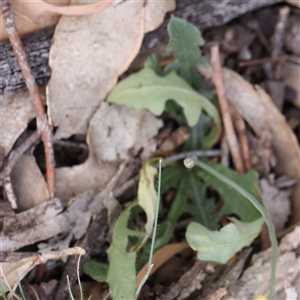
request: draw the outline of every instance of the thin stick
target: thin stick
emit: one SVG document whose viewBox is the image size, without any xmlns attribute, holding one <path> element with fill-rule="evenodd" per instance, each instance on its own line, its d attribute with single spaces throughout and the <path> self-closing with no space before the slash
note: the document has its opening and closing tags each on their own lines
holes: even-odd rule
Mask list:
<svg viewBox="0 0 300 300">
<path fill-rule="evenodd" d="M 12 150 L 4 164 L 2 168 L 2 170 L 0 174 L 0 178 L 3 178 L 9 175 L 12 171 L 15 165 L 19 159 L 27 149 L 37 142 L 41 136 L 37 133 L 39 132 L 35 132 L 29 136 L 19 147 L 13 150 Z"/>
<path fill-rule="evenodd" d="M 22 44 L 15 25 L 13 14 L 9 11 L 9 7 L 8 0 L 1 0 L 0 4 L 3 18 L 6 29 L 8 33 L 9 38 L 16 57 L 25 80 L 26 85 L 31 95 L 36 112 L 37 122 L 37 128 L 41 135 L 45 150 L 46 169 L 47 185 L 50 197 L 53 198 L 55 194 L 55 174 L 54 170 L 55 164 L 53 146 L 53 138 L 51 128 L 48 122 L 47 118 L 38 88 L 36 84 L 34 76 L 31 69 Z"/>
<path fill-rule="evenodd" d="M 3 178 L 3 187 L 5 191 L 6 197 L 7 195 L 7 200 L 10 202 L 12 210 L 13 209 L 17 209 L 18 207 L 17 203 L 17 199 L 15 193 L 14 193 L 11 181 L 10 175 L 9 175 Z"/>
<path fill-rule="evenodd" d="M 162 163 L 162 167 L 164 167 L 171 162 L 187 158 L 188 157 L 194 157 L 192 156 L 201 157 L 210 157 L 221 156 L 221 152 L 222 151 L 213 149 L 214 150 L 201 150 L 191 151 L 185 152 L 168 157 L 164 159 Z"/>
<path fill-rule="evenodd" d="M 80 261 L 82 254 L 79 254 L 78 260 L 77 263 L 77 269 L 76 267 L 77 275 L 78 282 L 80 293 L 80 300 L 83 300 L 83 293 L 82 286 L 80 278 Z"/>
<path fill-rule="evenodd" d="M 234 124 L 238 137 L 241 149 L 242 158 L 244 163 L 245 169 L 246 171 L 250 171 L 252 169 L 249 151 L 248 141 L 246 133 L 246 128 L 244 119 L 241 116 L 236 109 L 232 106 L 230 106 L 231 114 L 232 112 L 232 117 Z"/>
<path fill-rule="evenodd" d="M 221 110 L 226 137 L 228 142 L 234 165 L 238 173 L 243 174 L 244 172 L 244 168 L 238 143 L 237 138 L 235 134 L 232 121 L 229 110 L 229 106 L 226 97 L 225 90 L 222 77 L 222 73 L 219 55 L 219 49 L 218 45 L 211 46 L 211 60 L 213 75 L 213 79 L 216 88 Z"/>
<path fill-rule="evenodd" d="M 230 158 L 228 142 L 227 141 L 226 136 L 224 133 L 221 140 L 221 164 L 227 167 L 229 167 L 229 162 Z"/>
<path fill-rule="evenodd" d="M 281 53 L 284 41 L 284 35 L 288 17 L 290 12 L 290 8 L 286 6 L 279 9 L 279 16 L 272 39 L 272 58 L 278 57 Z"/>
<path fill-rule="evenodd" d="M 249 61 L 243 61 L 239 62 L 239 66 L 242 67 L 257 65 L 262 64 L 269 62 L 283 62 L 287 60 L 288 58 L 288 56 L 286 55 L 280 55 L 282 56 L 274 57 L 269 57 L 258 59 L 253 60 Z"/>
<path fill-rule="evenodd" d="M 281 54 L 284 42 L 284 35 L 290 10 L 291 9 L 287 6 L 283 7 L 279 10 L 279 16 L 272 39 L 272 49 L 271 56 L 273 57 L 277 57 Z M 282 75 L 283 66 L 281 62 L 279 62 L 275 67 L 273 73 L 273 78 L 277 80 L 281 79 Z"/>
</svg>

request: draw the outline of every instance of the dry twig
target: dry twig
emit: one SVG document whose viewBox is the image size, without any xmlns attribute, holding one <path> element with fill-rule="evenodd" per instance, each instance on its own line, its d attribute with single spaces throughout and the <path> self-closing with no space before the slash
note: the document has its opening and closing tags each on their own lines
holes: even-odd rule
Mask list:
<svg viewBox="0 0 300 300">
<path fill-rule="evenodd" d="M 1 0 L 0 4 L 5 27 L 8 33 L 9 39 L 11 43 L 13 49 L 26 83 L 28 89 L 33 100 L 33 103 L 36 111 L 37 121 L 37 128 L 41 135 L 42 140 L 44 144 L 46 160 L 46 168 L 47 184 L 50 197 L 53 198 L 55 193 L 55 174 L 54 170 L 55 164 L 54 158 L 52 130 L 48 122 L 44 107 L 41 98 L 40 93 L 36 84 L 34 76 L 31 69 L 26 55 L 15 25 L 13 14 L 9 11 L 9 7 L 8 0 Z"/>
<path fill-rule="evenodd" d="M 229 152 L 229 148 L 225 133 L 223 135 L 221 141 L 221 164 L 227 167 L 229 167 L 230 156 Z"/>
<path fill-rule="evenodd" d="M 221 155 L 221 151 L 216 149 L 211 149 L 213 150 L 199 150 L 184 152 L 168 157 L 162 161 L 162 167 L 164 167 L 171 162 L 173 162 L 179 160 L 184 159 L 188 157 L 194 157 L 192 156 L 199 157 L 214 157 L 219 156 Z M 156 167 L 158 166 L 156 165 L 155 165 Z"/>
<path fill-rule="evenodd" d="M 11 205 L 12 210 L 13 209 L 17 209 L 18 207 L 17 203 L 17 199 L 13 190 L 10 176 L 8 175 L 3 178 L 3 185 L 7 199 Z"/>
<path fill-rule="evenodd" d="M 226 97 L 225 90 L 222 77 L 222 72 L 219 55 L 219 49 L 218 45 L 211 46 L 211 60 L 213 75 L 213 80 L 216 88 L 223 120 L 224 128 L 226 136 L 235 167 L 239 174 L 244 174 L 244 168 L 242 160 L 239 146 L 233 125 L 229 110 L 229 106 Z"/>
<path fill-rule="evenodd" d="M 272 52 L 271 54 L 273 58 L 277 57 L 281 54 L 283 46 L 285 29 L 287 24 L 288 17 L 290 12 L 290 8 L 287 6 L 283 7 L 279 10 L 279 17 L 276 25 L 274 34 L 272 38 Z M 282 63 L 280 60 L 279 62 L 275 67 L 273 73 L 273 78 L 277 80 L 279 80 L 282 76 Z"/>
<path fill-rule="evenodd" d="M 277 57 L 268 57 L 259 59 L 255 59 L 250 61 L 243 61 L 239 62 L 239 66 L 242 67 L 257 65 L 266 63 L 271 62 L 285 62 L 289 57 L 286 55 L 281 55 Z"/>
<path fill-rule="evenodd" d="M 29 136 L 19 147 L 13 150 L 12 150 L 4 164 L 1 171 L 0 176 L 1 179 L 9 175 L 12 171 L 15 165 L 24 152 L 39 140 L 40 136 L 39 136 L 38 132 L 35 132 Z"/>
<path fill-rule="evenodd" d="M 279 10 L 279 17 L 276 25 L 274 34 L 272 38 L 272 58 L 278 57 L 281 53 L 284 41 L 284 35 L 287 22 L 290 11 L 290 8 L 287 6 L 283 7 Z"/>
<path fill-rule="evenodd" d="M 241 149 L 241 152 L 244 165 L 246 171 L 250 171 L 252 169 L 250 157 L 249 152 L 249 147 L 247 138 L 246 133 L 246 128 L 244 119 L 241 116 L 236 109 L 232 106 L 230 106 L 232 118 L 234 123 L 235 128 L 237 132 L 238 137 Z"/>
</svg>

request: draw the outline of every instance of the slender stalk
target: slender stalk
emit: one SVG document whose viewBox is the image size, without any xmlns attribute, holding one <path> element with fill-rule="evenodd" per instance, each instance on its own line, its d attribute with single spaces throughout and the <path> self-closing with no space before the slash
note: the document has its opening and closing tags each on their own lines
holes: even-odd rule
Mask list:
<svg viewBox="0 0 300 300">
<path fill-rule="evenodd" d="M 49 193 L 50 198 L 53 198 L 55 194 L 55 172 L 54 170 L 55 164 L 53 146 L 53 140 L 52 131 L 47 119 L 43 103 L 41 99 L 40 93 L 35 81 L 35 79 L 31 69 L 25 52 L 21 41 L 15 25 L 13 14 L 9 11 L 9 7 L 8 0 L 0 0 L 0 5 L 5 26 L 13 49 L 23 75 L 25 80 L 26 85 L 33 100 L 33 103 L 36 111 L 37 123 L 37 128 L 41 135 L 42 140 L 44 145 L 46 161 L 46 169 L 47 185 Z"/>
<path fill-rule="evenodd" d="M 224 86 L 220 61 L 219 54 L 219 50 L 218 45 L 211 46 L 211 62 L 213 74 L 213 80 L 216 88 L 220 106 L 223 120 L 224 128 L 226 136 L 228 142 L 234 165 L 239 174 L 244 174 L 245 172 L 244 167 L 239 146 L 233 125 L 229 110 L 229 107 Z"/>
<path fill-rule="evenodd" d="M 270 285 L 269 290 L 268 299 L 273 299 L 275 292 L 276 274 L 276 270 L 278 258 L 278 246 L 275 229 L 267 211 L 266 210 L 259 201 L 255 199 L 252 195 L 240 186 L 228 178 L 224 176 L 215 170 L 203 161 L 198 160 L 195 164 L 199 167 L 205 170 L 238 192 L 252 203 L 255 208 L 260 212 L 266 223 L 268 227 L 271 244 L 272 253 L 271 260 L 271 268 Z"/>
<path fill-rule="evenodd" d="M 155 220 L 153 230 L 153 234 L 151 244 L 150 253 L 148 263 L 148 269 L 138 288 L 136 292 L 136 300 L 138 296 L 141 290 L 141 289 L 147 280 L 152 270 L 153 266 L 153 256 L 155 244 L 155 239 L 157 231 L 157 227 L 159 210 L 161 193 L 161 173 L 162 165 L 162 161 L 160 158 L 159 163 L 158 182 L 158 189 L 157 193 L 158 197 L 156 205 L 155 218 Z"/>
</svg>

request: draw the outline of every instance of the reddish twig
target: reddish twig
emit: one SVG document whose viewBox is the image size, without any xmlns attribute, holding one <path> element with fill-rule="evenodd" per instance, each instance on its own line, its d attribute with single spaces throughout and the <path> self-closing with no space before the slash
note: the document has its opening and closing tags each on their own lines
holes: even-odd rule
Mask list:
<svg viewBox="0 0 300 300">
<path fill-rule="evenodd" d="M 5 26 L 13 49 L 23 75 L 25 80 L 26 85 L 31 95 L 36 112 L 37 122 L 37 128 L 41 135 L 45 150 L 46 164 L 46 170 L 47 184 L 50 197 L 54 197 L 55 191 L 55 172 L 54 170 L 55 164 L 53 146 L 53 140 L 52 131 L 47 119 L 43 103 L 42 104 L 40 93 L 37 86 L 21 41 L 16 28 L 13 15 L 9 10 L 8 0 L 1 0 L 0 4 L 1 6 L 2 14 Z"/>
<path fill-rule="evenodd" d="M 230 106 L 231 112 L 232 117 L 234 124 L 238 137 L 241 149 L 241 152 L 244 165 L 246 171 L 250 171 L 252 169 L 249 151 L 248 140 L 247 141 L 246 130 L 245 122 L 244 120 L 238 112 L 233 106 Z"/>
<path fill-rule="evenodd" d="M 225 90 L 223 82 L 222 73 L 219 55 L 219 49 L 218 45 L 211 46 L 211 60 L 213 75 L 213 80 L 216 88 L 223 120 L 224 128 L 229 147 L 233 160 L 234 165 L 238 173 L 244 174 L 244 168 L 242 160 L 239 146 L 233 125 L 229 110 L 229 106 L 227 101 L 226 96 Z"/>
</svg>

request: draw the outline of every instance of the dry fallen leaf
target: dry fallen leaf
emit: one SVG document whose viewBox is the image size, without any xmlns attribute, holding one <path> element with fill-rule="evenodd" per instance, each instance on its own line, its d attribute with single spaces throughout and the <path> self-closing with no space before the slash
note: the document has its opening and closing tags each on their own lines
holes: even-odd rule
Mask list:
<svg viewBox="0 0 300 300">
<path fill-rule="evenodd" d="M 1 99 L 0 104 L 1 119 L 0 120 L 0 137 L 1 135 L 0 144 L 0 166 L 2 165 L 4 157 L 9 153 L 13 146 L 15 142 L 22 132 L 26 129 L 28 124 L 35 116 L 35 111 L 32 102 L 31 98 L 28 92 L 23 92 L 19 93 L 13 93 L 4 95 Z"/>
<path fill-rule="evenodd" d="M 153 116 L 150 112 L 143 110 L 139 111 L 128 107 L 116 105 L 109 105 L 104 101 L 93 116 L 89 127 L 87 140 L 90 150 L 90 156 L 83 164 L 72 167 L 67 167 L 56 169 L 57 183 L 56 182 L 57 195 L 62 201 L 64 205 L 72 198 L 88 190 L 96 188 L 102 190 L 110 179 L 116 172 L 119 164 L 133 156 L 138 155 L 142 149 L 141 158 L 147 158 L 155 151 L 156 145 L 154 138 L 162 124 L 162 121 Z"/>
<path fill-rule="evenodd" d="M 288 87 L 292 89 L 294 93 L 294 97 L 291 101 L 294 105 L 300 108 L 300 86 L 299 82 L 300 74 L 300 58 L 298 58 L 297 61 L 286 61 L 283 68 L 283 75 L 284 81 Z"/>
<path fill-rule="evenodd" d="M 36 163 L 35 157 L 32 155 L 22 155 L 14 167 L 11 174 L 11 178 L 13 189 L 18 201 L 18 207 L 20 211 L 24 211 L 28 209 L 32 208 L 44 202 L 49 198 L 49 194 L 47 189 L 47 185 L 41 172 L 39 168 Z"/>
<path fill-rule="evenodd" d="M 59 199 L 55 198 L 47 201 L 35 207 L 13 216 L 7 216 L 2 219 L 3 224 L 0 236 L 1 251 L 8 252 L 17 250 L 25 246 L 31 245 L 37 242 L 49 239 L 61 233 L 68 233 L 77 239 L 81 238 L 90 224 L 91 212 L 88 208 L 89 204 L 92 202 L 95 192 L 93 191 L 89 191 L 71 200 L 67 209 L 63 213 L 63 208 Z"/>
<path fill-rule="evenodd" d="M 156 151 L 156 155 L 166 155 L 170 153 L 175 150 L 175 149 L 181 145 L 188 139 L 190 135 L 186 127 L 181 126 L 171 133 L 162 143 L 159 147 L 160 148 Z"/>
<path fill-rule="evenodd" d="M 5 262 L 0 265 L 1 270 L 0 275 L 0 281 L 6 283 L 13 291 L 17 286 L 19 281 L 20 281 L 36 266 L 40 264 L 45 263 L 49 260 L 57 260 L 63 257 L 73 255 L 83 255 L 85 252 L 85 250 L 79 247 L 70 248 L 58 251 L 54 251 L 33 256 L 24 258 L 18 261 L 12 262 Z M 2 286 L 4 289 L 4 293 L 8 290 Z"/>
<path fill-rule="evenodd" d="M 291 5 L 295 6 L 300 8 L 300 4 L 299 0 L 284 0 Z"/>
<path fill-rule="evenodd" d="M 170 244 L 165 246 L 154 253 L 153 258 L 153 267 L 150 274 L 153 274 L 161 266 L 172 257 L 185 249 L 189 248 L 189 245 L 186 243 L 173 243 L 175 244 Z M 139 272 L 137 276 L 136 285 L 138 287 L 146 273 L 148 268 L 148 262 Z"/>
<path fill-rule="evenodd" d="M 260 186 L 260 191 L 261 189 L 264 205 L 269 213 L 271 219 L 273 223 L 276 230 L 277 231 L 284 229 L 286 223 L 291 212 L 290 206 L 291 206 L 289 199 L 291 192 L 290 190 L 279 190 L 276 186 L 271 184 L 268 180 L 264 179 L 259 180 Z"/>
<path fill-rule="evenodd" d="M 277 270 L 276 295 L 272 298 L 277 299 L 285 299 L 285 289 L 287 285 L 293 286 L 299 291 L 300 263 L 300 257 L 296 255 L 297 249 L 300 245 L 299 235 L 300 237 L 300 226 L 297 226 L 293 231 L 285 236 L 281 241 L 279 247 L 279 255 Z M 266 295 L 268 289 L 267 278 L 269 277 L 269 273 L 271 256 L 271 248 L 254 255 L 251 262 L 251 266 L 246 269 L 240 279 L 236 281 L 233 285 L 229 287 L 229 294 L 232 295 L 234 299 L 255 299 L 256 296 L 262 295 Z"/>
<path fill-rule="evenodd" d="M 19 34 L 22 35 L 30 33 L 49 27 L 56 25 L 61 15 L 85 15 L 100 12 L 108 7 L 112 1 L 112 0 L 97 1 L 93 3 L 86 4 L 86 1 L 79 0 L 74 4 L 78 4 L 69 6 L 70 0 L 49 0 L 45 1 L 41 0 L 30 1 L 12 0 L 10 3 L 10 8 L 14 15 L 16 26 Z M 3 21 L 2 15 L 0 12 L 0 41 L 7 39 L 8 37 Z"/>
<path fill-rule="evenodd" d="M 51 78 L 47 90 L 47 99 L 50 118 L 53 125 L 58 127 L 55 138 L 66 138 L 76 133 L 85 134 L 90 119 L 117 81 L 118 77 L 127 69 L 139 51 L 145 32 L 155 29 L 163 20 L 164 14 L 174 8 L 174 1 L 165 0 L 160 2 L 152 1 L 145 2 L 141 1 L 125 1 L 115 0 L 107 9 L 100 13 L 77 17 L 62 16 L 56 28 L 50 53 L 49 63 L 52 70 Z"/>
</svg>

